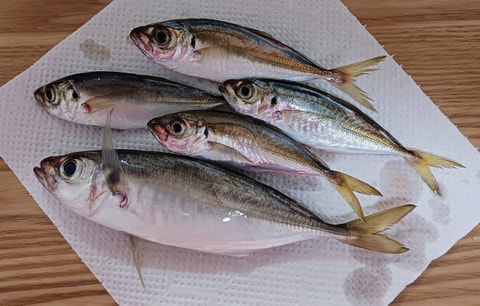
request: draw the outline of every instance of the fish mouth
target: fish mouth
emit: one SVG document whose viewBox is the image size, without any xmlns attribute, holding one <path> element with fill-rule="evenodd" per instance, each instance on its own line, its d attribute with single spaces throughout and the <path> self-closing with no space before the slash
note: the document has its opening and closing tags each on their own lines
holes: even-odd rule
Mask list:
<svg viewBox="0 0 480 306">
<path fill-rule="evenodd" d="M 44 93 L 45 91 L 43 87 L 39 88 L 40 89 L 35 90 L 34 95 L 35 99 L 39 105 L 43 108 L 46 108 L 47 106 L 46 102 L 44 98 Z"/>
<path fill-rule="evenodd" d="M 234 99 L 235 95 L 233 87 L 228 83 L 226 82 L 224 83 L 218 87 L 218 89 L 221 93 L 225 99 L 228 103 L 229 104 L 231 104 L 231 100 Z"/>
<path fill-rule="evenodd" d="M 147 124 L 148 127 L 153 136 L 162 144 L 166 142 L 168 138 L 169 134 L 168 133 L 159 123 L 158 117 L 154 119 L 150 120 Z"/>
<path fill-rule="evenodd" d="M 148 37 L 145 33 L 146 33 L 146 29 L 145 25 L 140 27 L 134 28 L 130 33 L 130 37 L 137 48 L 139 49 L 148 57 L 149 53 L 153 50 L 150 45 L 150 41 Z"/>
<path fill-rule="evenodd" d="M 36 177 L 41 184 L 50 192 L 51 192 L 54 190 L 54 186 L 50 179 L 50 177 L 42 167 L 34 167 L 33 171 Z"/>
<path fill-rule="evenodd" d="M 39 181 L 48 191 L 52 193 L 55 189 L 57 181 L 56 176 L 57 178 L 58 169 L 63 160 L 63 157 L 57 156 L 52 156 L 44 159 L 40 162 L 40 167 L 34 167 L 33 171 L 36 177 Z"/>
<path fill-rule="evenodd" d="M 220 85 L 218 88 L 219 91 L 224 95 L 225 95 L 229 92 L 228 91 L 224 85 Z"/>
</svg>

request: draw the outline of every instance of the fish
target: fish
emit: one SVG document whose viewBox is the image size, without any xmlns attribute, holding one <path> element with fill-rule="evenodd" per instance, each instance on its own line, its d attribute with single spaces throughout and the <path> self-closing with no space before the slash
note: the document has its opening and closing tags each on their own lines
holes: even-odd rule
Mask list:
<svg viewBox="0 0 480 306">
<path fill-rule="evenodd" d="M 313 154 L 306 148 L 285 134 L 277 128 L 254 118 L 234 113 L 214 110 L 184 111 L 152 119 L 147 125 L 158 142 L 171 151 L 176 153 L 216 161 L 226 162 L 236 167 L 272 172 L 287 172 L 299 174 L 310 174 L 322 176 L 329 181 L 349 204 L 362 220 L 364 215 L 358 199 L 353 192 L 380 196 L 381 194 L 378 190 L 366 183 L 346 174 L 330 169 L 328 165 Z"/>
<path fill-rule="evenodd" d="M 356 63 L 332 69 L 326 69 L 296 50 L 277 40 L 269 34 L 262 31 L 223 21 L 208 19 L 179 19 L 160 22 L 138 27 L 131 31 L 130 36 L 135 45 L 148 59 L 169 69 L 188 75 L 219 82 L 223 82 L 229 79 L 256 78 L 264 78 L 285 79 L 293 81 L 307 81 L 315 79 L 324 79 L 335 85 L 364 106 L 370 109 L 375 110 L 368 95 L 356 85 L 356 77 L 363 75 L 376 70 L 373 66 L 384 60 L 386 56 L 379 56 Z"/>
<path fill-rule="evenodd" d="M 46 190 L 57 199 L 58 203 L 79 215 L 96 223 L 138 238 L 161 244 L 218 254 L 239 255 L 301 241 L 323 237 L 332 237 L 346 244 L 382 253 L 399 254 L 409 250 L 400 243 L 380 233 L 398 222 L 416 207 L 410 204 L 394 207 L 365 217 L 365 221 L 358 219 L 339 224 L 330 224 L 323 221 L 305 205 L 270 187 L 240 173 L 209 162 L 168 153 L 128 150 L 110 150 L 77 152 L 45 158 L 33 170 L 36 177 Z M 104 155 L 115 153 L 116 158 L 108 158 Z"/>
<path fill-rule="evenodd" d="M 71 75 L 48 84 L 39 88 L 34 92 L 34 96 L 39 105 L 52 115 L 59 118 L 70 122 L 87 125 L 104 126 L 110 109 L 115 108 L 115 113 L 112 119 L 112 128 L 119 129 L 146 129 L 146 123 L 151 119 L 166 114 L 186 110 L 214 108 L 225 104 L 224 99 L 220 96 L 213 95 L 197 89 L 158 77 L 106 71 L 97 71 Z"/>
<path fill-rule="evenodd" d="M 294 139 L 310 147 L 337 152 L 366 153 L 384 154 L 402 156 L 434 193 L 442 195 L 440 188 L 429 167 L 451 168 L 464 167 L 457 162 L 429 153 L 405 147 L 386 130 L 370 117 L 351 104 L 346 101 L 315 88 L 292 82 L 268 79 L 227 80 L 219 89 L 227 101 L 234 110 L 240 113 L 257 118 L 277 127 Z"/>
</svg>

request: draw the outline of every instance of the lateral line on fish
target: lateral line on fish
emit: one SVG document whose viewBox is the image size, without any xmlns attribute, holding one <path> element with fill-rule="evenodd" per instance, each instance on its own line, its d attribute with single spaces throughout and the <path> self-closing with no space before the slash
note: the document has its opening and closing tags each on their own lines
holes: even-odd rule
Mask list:
<svg viewBox="0 0 480 306">
<path fill-rule="evenodd" d="M 333 72 L 316 67 L 312 67 L 298 62 L 292 59 L 288 58 L 283 59 L 279 56 L 274 56 L 269 54 L 265 54 L 261 52 L 255 52 L 245 53 L 243 49 L 229 46 L 222 48 L 231 52 L 237 56 L 242 57 L 249 59 L 259 59 L 263 60 L 266 65 L 270 65 L 272 67 L 281 67 L 287 70 L 298 69 L 305 73 L 310 74 L 306 77 L 313 78 L 317 78 L 321 79 L 327 77 L 333 77 Z M 209 47 L 198 50 L 200 53 L 200 61 L 203 56 L 209 56 L 209 52 L 217 52 L 216 48 L 217 49 L 221 49 L 217 46 L 213 47 Z"/>
</svg>

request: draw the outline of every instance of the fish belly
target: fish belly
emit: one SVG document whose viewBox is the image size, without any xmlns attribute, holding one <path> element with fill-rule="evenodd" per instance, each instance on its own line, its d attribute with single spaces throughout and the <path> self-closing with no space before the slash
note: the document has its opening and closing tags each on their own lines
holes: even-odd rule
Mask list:
<svg viewBox="0 0 480 306">
<path fill-rule="evenodd" d="M 111 196 L 89 219 L 95 222 L 116 230 L 122 231 L 146 240 L 162 244 L 213 253 L 236 255 L 314 238 L 321 236 L 321 232 L 319 231 L 251 217 L 239 211 L 222 209 L 217 203 L 210 203 L 194 193 L 190 194 L 187 187 L 181 192 L 175 188 L 152 188 L 144 185 L 144 187 L 132 188 L 129 194 L 128 205 L 124 207 L 120 207 L 118 198 Z"/>
</svg>

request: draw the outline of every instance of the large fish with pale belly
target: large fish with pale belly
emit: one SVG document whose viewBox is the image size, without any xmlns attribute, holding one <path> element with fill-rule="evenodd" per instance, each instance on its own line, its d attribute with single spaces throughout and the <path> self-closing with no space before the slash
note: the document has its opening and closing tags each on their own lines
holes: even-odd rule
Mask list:
<svg viewBox="0 0 480 306">
<path fill-rule="evenodd" d="M 107 152 L 97 151 L 82 152 L 46 158 L 34 170 L 35 175 L 45 188 L 65 206 L 82 216 L 102 225 L 152 242 L 213 253 L 237 255 L 323 236 L 331 236 L 347 244 L 383 253 L 402 253 L 408 250 L 398 242 L 380 234 L 384 230 L 401 219 L 413 209 L 414 205 L 404 205 L 365 217 L 365 222 L 359 219 L 338 225 L 327 224 L 304 205 L 273 189 L 241 174 L 204 161 L 164 153 L 120 150 Z M 113 152 L 119 156 L 107 157 Z"/>
<path fill-rule="evenodd" d="M 230 79 L 235 79 L 251 77 L 283 79 L 295 81 L 306 81 L 314 79 L 324 79 L 332 83 L 366 107 L 374 109 L 366 93 L 355 84 L 355 78 L 376 69 L 372 67 L 386 57 L 381 56 L 345 66 L 332 69 L 324 68 L 299 52 L 277 40 L 267 33 L 254 29 L 222 21 L 207 19 L 180 19 L 161 22 L 138 27 L 131 31 L 130 36 L 136 45 L 147 58 L 165 67 L 184 74 L 220 82 Z"/>
<path fill-rule="evenodd" d="M 292 82 L 263 79 L 245 79 L 243 80 L 229 80 L 222 85 L 220 89 L 227 101 L 237 112 L 257 118 L 277 127 L 294 139 L 309 146 L 321 149 L 344 152 L 361 152 L 402 156 L 415 170 L 426 184 L 436 193 L 441 195 L 440 189 L 433 175 L 428 167 L 464 167 L 458 163 L 426 152 L 406 148 L 387 131 L 356 107 L 343 100 L 311 87 Z"/>
</svg>

